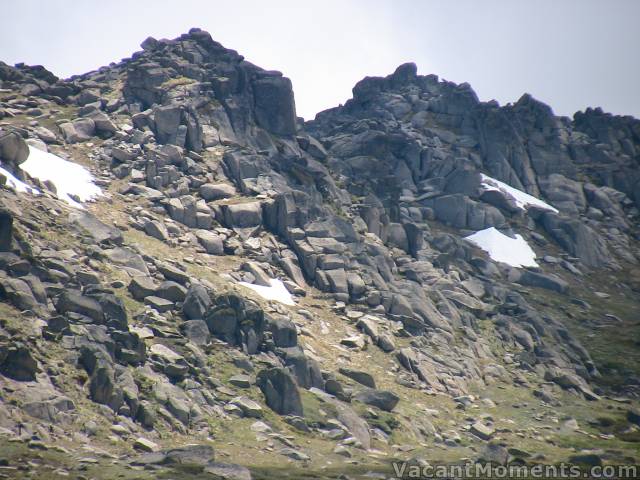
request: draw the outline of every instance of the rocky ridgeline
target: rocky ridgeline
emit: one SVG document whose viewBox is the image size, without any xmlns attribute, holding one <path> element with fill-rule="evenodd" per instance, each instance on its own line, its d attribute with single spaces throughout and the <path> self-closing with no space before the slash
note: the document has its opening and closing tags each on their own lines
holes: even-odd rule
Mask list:
<svg viewBox="0 0 640 480">
<path fill-rule="evenodd" d="M 0 192 L 0 299 L 13 307 L 0 322 L 0 372 L 7 388 L 0 395 L 17 401 L 0 403 L 0 428 L 50 440 L 73 430 L 88 397 L 111 424 L 112 434 L 135 440 L 135 449 L 156 452 L 134 459 L 135 465 L 179 464 L 186 455 L 218 478 L 250 478 L 249 472 L 236 465 L 213 462 L 213 451 L 169 449 L 158 454 L 161 431 L 210 436 L 210 419 L 263 418 L 267 406 L 298 431 L 335 441 L 336 456 L 389 444 L 389 433 L 372 420 L 393 412 L 403 400 L 401 391 L 382 387 L 367 370 L 340 365 L 299 341 L 320 323 L 328 345 L 335 340 L 348 355 L 379 350 L 401 388 L 453 398 L 463 409 L 474 402 L 473 393 L 500 382 L 543 385 L 536 395 L 548 404 L 556 405 L 552 384 L 596 402 L 605 392 L 593 384 L 600 374 L 588 351 L 565 324 L 562 310 L 556 317 L 542 311 L 530 291 L 547 293 L 590 308 L 572 295 L 592 275 L 638 268 L 638 208 L 640 204 L 640 121 L 589 110 L 570 119 L 554 116 L 550 108 L 527 95 L 511 106 L 479 102 L 471 87 L 416 74 L 415 64 L 404 64 L 386 78 L 365 78 L 354 87 L 353 99 L 306 122 L 296 117 L 291 81 L 278 72 L 263 70 L 212 40 L 208 33 L 195 29 L 173 41 L 148 38 L 130 59 L 62 81 L 41 67 L 0 65 L 0 154 L 3 168 L 28 182 L 18 166 L 28 158 L 28 144 L 84 159 L 108 194 L 86 210 L 70 210 L 56 199 L 52 185 L 30 179 L 45 194 L 28 198 L 7 188 Z M 545 254 L 540 268 L 517 268 L 494 261 L 462 237 L 492 227 L 519 234 Z M 334 340 L 322 321 L 307 310 L 253 300 L 234 285 L 240 281 L 267 288 L 277 277 L 298 301 L 313 299 L 348 326 L 348 335 Z M 503 190 L 485 188 L 482 173 L 548 202 L 557 209 L 518 206 Z M 277 441 L 281 455 L 306 462 L 310 453 L 258 420 L 250 428 Z M 453 448 L 460 438 L 408 415 L 423 426 L 414 431 L 416 444 L 428 436 Z M 303 405 L 308 394 L 334 414 L 320 423 Z M 491 440 L 496 430 L 480 421 L 465 429 L 476 439 Z M 199 274 L 213 259 L 231 262 L 214 280 Z M 129 238 L 127 231 L 143 233 L 167 249 L 156 251 Z M 225 361 L 240 371 L 221 382 L 219 370 Z M 491 443 L 487 455 L 509 456 L 504 448 Z M 88 438 L 96 433 L 93 419 L 81 429 Z M 636 395 L 637 382 L 630 381 L 622 393 Z M 242 393 L 255 385 L 260 397 Z"/>
</svg>

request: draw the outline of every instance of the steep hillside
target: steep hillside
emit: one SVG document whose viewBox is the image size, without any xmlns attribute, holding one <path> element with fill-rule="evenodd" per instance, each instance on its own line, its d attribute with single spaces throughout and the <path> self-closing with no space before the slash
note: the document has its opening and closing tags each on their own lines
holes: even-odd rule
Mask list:
<svg viewBox="0 0 640 480">
<path fill-rule="evenodd" d="M 640 434 L 640 229 L 640 121 L 589 109 L 566 119 L 526 94 L 513 105 L 479 102 L 471 87 L 416 74 L 415 64 L 404 64 L 386 78 L 366 77 L 353 88 L 353 99 L 306 122 L 297 117 L 291 81 L 279 72 L 263 70 L 212 40 L 208 33 L 195 28 L 175 40 L 146 39 L 132 58 L 62 81 L 42 67 L 0 66 L 0 478 L 211 478 L 216 479 L 393 478 L 393 461 L 408 460 L 418 465 L 461 462 L 615 464 L 638 463 Z"/>
</svg>

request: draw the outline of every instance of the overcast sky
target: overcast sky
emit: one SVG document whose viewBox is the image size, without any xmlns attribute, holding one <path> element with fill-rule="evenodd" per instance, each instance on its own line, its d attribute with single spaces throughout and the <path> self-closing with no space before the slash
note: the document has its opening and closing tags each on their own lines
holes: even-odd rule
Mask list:
<svg viewBox="0 0 640 480">
<path fill-rule="evenodd" d="M 469 82 L 482 100 L 496 99 L 502 104 L 515 101 L 525 92 L 551 105 L 557 115 L 570 115 L 589 106 L 600 106 L 613 113 L 640 116 L 640 0 L 323 0 L 197 1 L 133 0 L 123 1 L 3 0 L 0 34 L 0 60 L 10 63 L 42 64 L 61 77 L 83 73 L 130 55 L 147 36 L 172 39 L 195 25 L 210 32 L 214 39 L 244 55 L 248 60 L 264 68 L 280 70 L 293 80 L 298 114 L 307 119 L 350 98 L 353 85 L 366 75 L 387 75 L 403 62 L 414 61 L 420 74 L 434 73 L 456 83 Z"/>
</svg>

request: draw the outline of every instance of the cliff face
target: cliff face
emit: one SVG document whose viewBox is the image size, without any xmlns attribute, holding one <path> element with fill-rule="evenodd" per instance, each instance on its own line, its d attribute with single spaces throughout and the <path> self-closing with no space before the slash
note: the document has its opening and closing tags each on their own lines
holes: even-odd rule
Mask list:
<svg viewBox="0 0 640 480">
<path fill-rule="evenodd" d="M 586 425 L 596 448 L 604 437 L 616 443 L 617 453 L 600 454 L 600 461 L 620 462 L 629 456 L 637 439 L 638 351 L 638 208 L 640 204 L 640 121 L 589 109 L 568 120 L 526 94 L 512 106 L 480 102 L 470 86 L 417 75 L 415 64 L 401 65 L 391 76 L 365 78 L 354 87 L 352 100 L 305 123 L 297 118 L 291 81 L 278 72 L 262 70 L 211 39 L 208 33 L 195 29 L 173 41 L 148 38 L 130 59 L 63 81 L 41 67 L 0 65 L 0 156 L 5 179 L 0 216 L 0 440 L 15 445 L 11 459 L 30 458 L 30 447 L 47 449 L 52 455 L 32 468 L 54 465 L 66 471 L 78 468 L 53 455 L 52 444 L 62 441 L 69 450 L 82 441 L 121 455 L 111 468 L 100 452 L 92 473 L 99 478 L 132 463 L 154 470 L 192 462 L 212 478 L 251 478 L 245 464 L 261 479 L 275 470 L 322 469 L 326 479 L 346 473 L 326 467 L 353 458 L 355 476 L 371 471 L 390 472 L 389 457 L 448 461 L 465 458 L 505 462 L 510 455 L 522 461 L 567 460 L 581 443 L 571 426 L 549 427 L 565 414 Z M 611 423 L 596 421 L 601 412 L 612 412 Z M 633 404 L 627 413 L 610 395 Z M 446 454 L 430 458 L 428 452 L 439 445 Z M 76 176 L 81 164 L 95 176 Z"/>
</svg>

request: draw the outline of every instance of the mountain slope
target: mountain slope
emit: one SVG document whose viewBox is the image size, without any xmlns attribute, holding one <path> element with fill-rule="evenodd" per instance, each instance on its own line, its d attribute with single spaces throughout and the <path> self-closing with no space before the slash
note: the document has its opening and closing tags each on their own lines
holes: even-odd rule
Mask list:
<svg viewBox="0 0 640 480">
<path fill-rule="evenodd" d="M 85 472 L 93 478 L 140 478 L 194 474 L 207 478 L 360 478 L 371 471 L 386 479 L 396 458 L 430 463 L 480 460 L 546 463 L 563 461 L 636 462 L 638 440 L 639 288 L 640 122 L 591 110 L 563 119 L 528 95 L 508 106 L 479 102 L 470 87 L 416 74 L 415 64 L 403 65 L 386 78 L 366 78 L 355 86 L 353 99 L 306 122 L 296 117 L 292 83 L 278 72 L 263 70 L 212 40 L 207 32 L 196 29 L 174 40 L 147 39 L 130 59 L 63 81 L 40 67 L 0 65 L 0 156 L 7 180 L 0 215 L 0 435 L 9 478 Z M 55 159 L 73 188 L 69 193 L 37 169 L 23 169 L 42 149 L 86 167 L 102 192 L 90 201 L 80 195 L 78 171 Z M 19 191 L 20 181 L 38 189 L 39 194 Z"/>
</svg>

